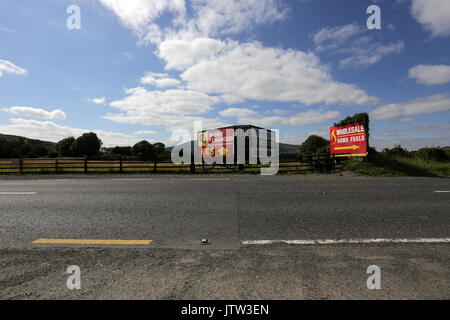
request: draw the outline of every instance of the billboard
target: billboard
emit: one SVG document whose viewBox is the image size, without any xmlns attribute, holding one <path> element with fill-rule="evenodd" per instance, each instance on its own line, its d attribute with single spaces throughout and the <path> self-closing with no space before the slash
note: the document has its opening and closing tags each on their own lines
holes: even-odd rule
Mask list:
<svg viewBox="0 0 450 320">
<path fill-rule="evenodd" d="M 330 127 L 330 148 L 331 154 L 335 154 L 337 156 L 367 156 L 367 138 L 364 126 L 357 123 L 352 124 L 340 127 Z"/>
<path fill-rule="evenodd" d="M 199 155 L 204 158 L 227 157 L 234 156 L 234 129 L 221 129 L 219 130 L 213 130 L 201 132 L 200 131 L 198 141 L 199 147 Z"/>
</svg>

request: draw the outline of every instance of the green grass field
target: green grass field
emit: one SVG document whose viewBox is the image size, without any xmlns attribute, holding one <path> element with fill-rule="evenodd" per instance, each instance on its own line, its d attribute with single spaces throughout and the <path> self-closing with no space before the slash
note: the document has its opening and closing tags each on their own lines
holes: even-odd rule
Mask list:
<svg viewBox="0 0 450 320">
<path fill-rule="evenodd" d="M 387 158 L 378 155 L 367 162 L 349 161 L 345 164 L 343 169 L 346 170 L 351 171 L 359 175 L 376 176 L 389 176 L 393 177 L 398 176 L 450 176 L 450 161 L 444 162 L 428 161 L 420 159 L 408 158 Z"/>
</svg>

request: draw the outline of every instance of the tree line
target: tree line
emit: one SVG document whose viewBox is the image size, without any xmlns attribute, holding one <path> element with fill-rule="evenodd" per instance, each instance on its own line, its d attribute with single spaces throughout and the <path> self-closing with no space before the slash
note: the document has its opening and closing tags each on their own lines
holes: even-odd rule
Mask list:
<svg viewBox="0 0 450 320">
<path fill-rule="evenodd" d="M 392 149 L 386 148 L 379 153 L 375 148 L 368 146 L 368 153 L 369 159 L 376 157 L 383 157 L 387 159 L 400 158 L 410 158 L 421 159 L 427 161 L 450 161 L 450 152 L 439 147 L 428 147 L 422 148 L 416 151 L 409 151 L 401 147 L 401 145 L 395 145 Z M 308 155 L 317 155 L 330 154 L 330 141 L 317 135 L 311 135 L 300 145 L 299 153 L 307 158 Z M 358 123 L 364 126 L 368 144 L 370 135 L 370 119 L 368 113 L 358 113 L 347 117 L 333 125 L 338 127 L 356 123 Z"/>
<path fill-rule="evenodd" d="M 24 138 L 10 138 L 0 137 L 0 158 L 34 158 L 52 156 L 57 156 L 55 149 L 49 146 L 43 144 L 35 143 L 31 143 Z"/>
<path fill-rule="evenodd" d="M 103 158 L 112 157 L 116 158 L 120 157 L 125 158 L 138 158 L 144 160 L 160 160 L 170 158 L 170 154 L 166 150 L 166 146 L 160 142 L 152 144 L 144 139 L 133 146 L 122 147 L 118 146 L 110 148 L 102 148 L 103 143 L 94 132 L 89 132 L 83 134 L 77 138 L 73 137 L 64 138 L 55 144 L 43 143 L 45 142 L 37 143 L 35 140 L 33 144 L 24 138 L 10 138 L 0 137 L 0 158 L 40 158 L 47 157 L 51 158 L 62 157 L 90 157 Z"/>
<path fill-rule="evenodd" d="M 122 147 L 118 146 L 111 148 L 101 148 L 102 142 L 95 133 L 91 132 L 90 133 L 86 133 L 76 139 L 74 137 L 70 137 L 63 139 L 56 144 L 56 149 L 59 156 L 64 157 L 106 157 L 111 156 L 116 157 L 135 157 L 144 160 L 160 160 L 166 156 L 166 148 L 164 144 L 159 142 L 152 144 L 144 139 L 133 146 L 128 146 Z"/>
</svg>

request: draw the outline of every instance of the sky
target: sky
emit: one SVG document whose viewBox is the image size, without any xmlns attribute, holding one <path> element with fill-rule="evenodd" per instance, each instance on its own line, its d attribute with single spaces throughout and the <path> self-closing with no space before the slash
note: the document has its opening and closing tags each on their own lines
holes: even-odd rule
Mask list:
<svg viewBox="0 0 450 320">
<path fill-rule="evenodd" d="M 176 129 L 193 129 L 195 121 L 201 121 L 205 129 L 237 124 L 251 124 L 270 129 L 279 129 L 281 142 L 300 144 L 312 133 L 329 138 L 329 127 L 345 117 L 361 112 L 368 112 L 371 119 L 371 145 L 379 150 L 399 144 L 412 151 L 425 146 L 450 146 L 450 0 L 123 0 L 1 0 L 0 5 L 0 133 L 51 141 L 92 131 L 97 133 L 106 147 L 131 145 L 143 139 L 172 145 L 171 136 Z M 369 29 L 367 8 L 375 3 L 381 10 L 381 29 Z M 80 9 L 79 14 L 72 9 L 74 4 Z"/>
</svg>

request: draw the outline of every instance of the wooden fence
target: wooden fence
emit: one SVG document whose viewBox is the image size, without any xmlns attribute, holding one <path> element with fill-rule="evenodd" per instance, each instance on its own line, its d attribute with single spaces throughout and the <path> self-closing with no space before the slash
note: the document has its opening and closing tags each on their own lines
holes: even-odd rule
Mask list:
<svg viewBox="0 0 450 320">
<path fill-rule="evenodd" d="M 202 163 L 193 165 L 189 164 L 175 164 L 169 161 L 146 161 L 134 159 L 99 159 L 77 158 L 28 158 L 26 159 L 21 158 L 17 159 L 0 159 L 0 173 L 133 173 L 137 172 L 148 173 L 216 173 L 237 172 L 258 173 L 261 167 L 269 167 L 270 165 L 251 164 L 239 165 L 209 165 Z M 311 173 L 328 172 L 335 172 L 341 160 L 336 158 L 332 155 L 313 155 L 305 156 L 292 155 L 288 156 L 282 156 L 279 161 L 279 173 L 290 172 L 307 172 Z"/>
</svg>

